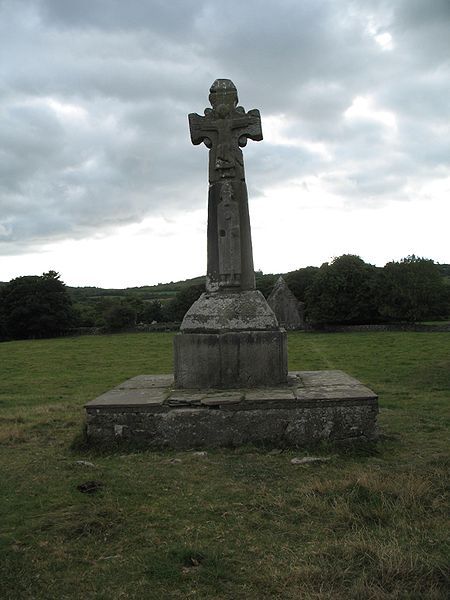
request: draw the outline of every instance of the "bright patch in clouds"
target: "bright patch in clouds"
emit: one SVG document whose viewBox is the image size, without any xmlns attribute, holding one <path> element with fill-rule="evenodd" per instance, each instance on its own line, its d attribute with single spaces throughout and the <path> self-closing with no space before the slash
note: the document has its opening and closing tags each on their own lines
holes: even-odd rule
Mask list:
<svg viewBox="0 0 450 600">
<path fill-rule="evenodd" d="M 88 113 L 83 107 L 77 105 L 66 103 L 64 103 L 53 98 L 47 100 L 48 106 L 60 117 L 67 119 L 73 119 L 78 120 L 86 118 Z"/>
<path fill-rule="evenodd" d="M 375 35 L 374 38 L 375 40 L 383 50 L 392 50 L 393 48 L 393 40 L 391 34 L 387 32 L 384 33 Z"/>
<path fill-rule="evenodd" d="M 396 131 L 397 124 L 395 115 L 389 111 L 377 109 L 372 98 L 364 96 L 357 96 L 353 101 L 351 105 L 344 113 L 345 118 L 349 120 L 365 120 L 377 122 Z"/>
<path fill-rule="evenodd" d="M 382 50 L 394 50 L 393 36 L 387 31 L 383 31 L 381 25 L 377 24 L 377 18 L 376 20 L 372 14 L 368 18 L 367 23 L 366 30 L 371 37 L 372 37 Z M 386 16 L 389 17 L 389 12 L 387 12 Z"/>
<path fill-rule="evenodd" d="M 326 160 L 331 160 L 331 154 L 324 143 L 317 141 L 307 140 L 304 136 L 296 137 L 289 136 L 289 129 L 292 128 L 292 122 L 284 115 L 269 115 L 264 117 L 263 122 L 263 132 L 265 142 L 277 146 L 281 146 L 297 148 L 306 150 L 311 153 L 317 155 Z"/>
</svg>

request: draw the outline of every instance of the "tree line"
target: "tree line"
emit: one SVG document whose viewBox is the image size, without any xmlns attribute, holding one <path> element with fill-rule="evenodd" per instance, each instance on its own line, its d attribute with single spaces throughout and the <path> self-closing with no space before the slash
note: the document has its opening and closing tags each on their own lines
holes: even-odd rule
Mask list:
<svg viewBox="0 0 450 600">
<path fill-rule="evenodd" d="M 450 314 L 450 265 L 437 265 L 431 260 L 411 255 L 397 262 L 393 260 L 381 268 L 364 262 L 359 256 L 346 254 L 318 267 L 306 267 L 282 275 L 299 301 L 304 302 L 306 318 L 311 325 L 332 324 L 364 324 L 394 322 L 412 322 L 448 318 Z M 78 294 L 65 286 L 57 272 L 50 271 L 40 276 L 28 276 L 18 277 L 0 286 L 0 339 L 14 339 L 52 337 L 69 334 L 76 328 L 99 327 L 106 331 L 117 331 L 145 324 L 180 322 L 188 309 L 204 290 L 204 283 L 180 286 L 176 284 L 178 290 L 174 296 L 164 300 L 144 298 L 139 294 L 89 296 Z M 256 286 L 267 298 L 279 275 L 256 272 Z"/>
</svg>

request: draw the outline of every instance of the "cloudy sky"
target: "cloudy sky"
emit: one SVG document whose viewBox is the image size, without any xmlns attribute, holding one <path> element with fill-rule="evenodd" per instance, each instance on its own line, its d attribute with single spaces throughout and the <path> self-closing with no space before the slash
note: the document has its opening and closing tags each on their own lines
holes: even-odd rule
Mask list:
<svg viewBox="0 0 450 600">
<path fill-rule="evenodd" d="M 380 266 L 413 253 L 444 263 L 450 263 L 450 0 L 0 0 L 0 281 L 56 269 L 67 284 L 123 287 L 184 279 L 206 272 L 207 148 L 190 144 L 187 113 L 203 113 L 211 83 L 217 78 L 232 78 L 238 89 L 240 105 L 261 110 L 264 141 L 249 143 L 244 151 L 249 192 L 255 267 L 266 272 L 282 272 L 326 261 L 348 252 Z"/>
</svg>

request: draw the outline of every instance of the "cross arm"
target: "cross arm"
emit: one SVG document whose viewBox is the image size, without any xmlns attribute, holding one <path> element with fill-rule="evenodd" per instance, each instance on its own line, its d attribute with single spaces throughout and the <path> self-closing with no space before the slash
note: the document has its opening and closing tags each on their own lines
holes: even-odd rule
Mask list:
<svg viewBox="0 0 450 600">
<path fill-rule="evenodd" d="M 243 147 L 247 144 L 247 140 L 250 139 L 254 141 L 261 141 L 263 138 L 260 113 L 258 109 L 253 109 L 245 113 L 243 112 L 241 117 L 235 119 L 233 125 L 233 129 L 243 129 L 242 134 L 240 131 L 238 140 L 239 146 Z"/>
<path fill-rule="evenodd" d="M 211 139 L 211 135 L 217 128 L 213 126 L 208 127 L 205 117 L 201 116 L 196 113 L 191 113 L 188 115 L 191 139 L 191 140 L 194 145 L 198 145 L 204 142 L 207 147 L 211 147 L 212 140 Z"/>
</svg>

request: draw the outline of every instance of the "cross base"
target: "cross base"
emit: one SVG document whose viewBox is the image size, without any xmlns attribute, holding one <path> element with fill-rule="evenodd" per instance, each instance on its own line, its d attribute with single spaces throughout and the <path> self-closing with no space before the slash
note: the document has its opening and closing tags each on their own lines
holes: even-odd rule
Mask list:
<svg viewBox="0 0 450 600">
<path fill-rule="evenodd" d="M 341 371 L 304 371 L 290 373 L 285 384 L 266 388 L 219 390 L 206 389 L 188 390 L 176 390 L 172 375 L 144 375 L 133 378 L 86 404 L 88 439 L 95 443 L 135 442 L 149 447 L 182 449 L 238 446 L 249 443 L 291 447 L 310 445 L 325 441 L 332 443 L 374 442 L 377 438 L 376 418 L 378 410 L 378 398 L 374 392 Z"/>
<path fill-rule="evenodd" d="M 175 387 L 180 388 L 230 388 L 268 386 L 281 384 L 287 382 L 287 333 L 282 329 L 268 331 L 235 331 L 220 333 L 180 333 L 174 337 L 174 363 Z"/>
</svg>

